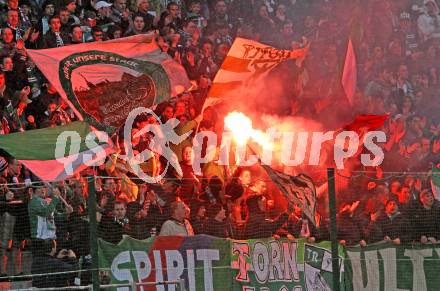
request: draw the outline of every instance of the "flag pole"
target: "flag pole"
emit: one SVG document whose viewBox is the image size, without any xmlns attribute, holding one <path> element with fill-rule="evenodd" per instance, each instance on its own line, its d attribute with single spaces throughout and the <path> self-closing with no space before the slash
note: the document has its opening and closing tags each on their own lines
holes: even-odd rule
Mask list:
<svg viewBox="0 0 440 291">
<path fill-rule="evenodd" d="M 330 221 L 330 236 L 331 244 L 332 264 L 333 286 L 333 291 L 340 291 L 340 279 L 339 260 L 338 249 L 337 230 L 336 211 L 335 178 L 335 172 L 334 168 L 327 168 L 328 184 L 329 203 Z"/>
<path fill-rule="evenodd" d="M 88 178 L 88 187 L 89 191 L 88 196 L 88 203 L 89 227 L 90 243 L 92 262 L 92 277 L 93 291 L 97 291 L 100 289 L 99 274 L 98 251 L 97 223 L 96 212 L 97 212 L 96 205 L 95 180 L 97 178 L 94 176 Z"/>
</svg>

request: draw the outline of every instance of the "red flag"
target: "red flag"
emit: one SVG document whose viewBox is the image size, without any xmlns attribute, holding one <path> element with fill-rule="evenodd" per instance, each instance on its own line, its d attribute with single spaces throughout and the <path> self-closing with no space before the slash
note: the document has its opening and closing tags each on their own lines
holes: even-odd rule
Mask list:
<svg viewBox="0 0 440 291">
<path fill-rule="evenodd" d="M 342 78 L 342 85 L 350 105 L 353 105 L 353 99 L 356 89 L 357 78 L 356 59 L 351 39 L 349 39 L 347 51 L 345 61 L 343 73 Z"/>
<path fill-rule="evenodd" d="M 368 132 L 369 131 L 376 130 L 382 127 L 389 116 L 387 114 L 383 115 L 369 115 L 363 114 L 361 115 L 357 115 L 353 122 L 343 127 L 345 128 L 342 129 L 349 131 L 354 131 L 358 133 L 359 135 L 359 133 L 362 128 L 366 128 Z"/>
</svg>

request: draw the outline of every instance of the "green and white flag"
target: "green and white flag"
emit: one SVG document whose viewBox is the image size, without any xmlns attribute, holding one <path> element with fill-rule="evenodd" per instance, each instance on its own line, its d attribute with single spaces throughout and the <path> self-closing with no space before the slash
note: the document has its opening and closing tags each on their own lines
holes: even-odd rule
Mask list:
<svg viewBox="0 0 440 291">
<path fill-rule="evenodd" d="M 149 108 L 170 98 L 177 95 L 190 88 L 190 83 L 184 68 L 165 53 L 161 52 L 154 40 L 154 34 L 147 34 L 101 42 L 86 43 L 50 49 L 36 50 L 28 50 L 29 56 L 62 97 L 66 100 L 80 120 L 84 120 L 98 129 L 113 132 L 123 124 L 129 114 L 134 108 L 141 107 Z"/>
<path fill-rule="evenodd" d="M 104 159 L 109 154 L 113 152 L 113 145 L 108 136 L 100 134 L 92 130 L 90 126 L 85 122 L 80 121 L 57 127 L 33 130 L 24 132 L 5 135 L 0 135 L 0 148 L 14 157 L 19 161 L 33 173 L 41 179 L 45 181 L 57 181 L 62 180 Z"/>
</svg>

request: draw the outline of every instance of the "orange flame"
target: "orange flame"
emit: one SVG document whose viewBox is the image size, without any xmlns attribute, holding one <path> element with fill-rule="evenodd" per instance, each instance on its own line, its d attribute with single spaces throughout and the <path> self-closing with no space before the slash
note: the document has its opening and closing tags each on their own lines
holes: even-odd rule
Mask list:
<svg viewBox="0 0 440 291">
<path fill-rule="evenodd" d="M 235 111 L 228 113 L 224 120 L 225 127 L 230 130 L 232 134 L 234 139 L 238 145 L 245 145 L 250 138 L 261 146 L 266 149 L 272 149 L 273 145 L 270 140 L 269 136 L 265 133 L 263 131 L 254 129 L 252 124 L 252 120 L 244 114 L 240 112 Z"/>
</svg>

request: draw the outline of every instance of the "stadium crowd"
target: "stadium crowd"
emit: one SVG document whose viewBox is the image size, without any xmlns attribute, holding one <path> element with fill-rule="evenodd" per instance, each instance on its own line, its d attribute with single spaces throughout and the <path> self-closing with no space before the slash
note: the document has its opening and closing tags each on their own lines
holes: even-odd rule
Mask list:
<svg viewBox="0 0 440 291">
<path fill-rule="evenodd" d="M 0 77 L 0 135 L 66 124 L 76 119 L 72 111 L 27 55 L 26 49 L 45 49 L 113 39 L 152 32 L 161 50 L 183 66 L 197 88 L 155 108 L 163 123 L 173 117 L 180 120 L 182 133 L 194 129 L 222 132 L 224 108 L 210 107 L 200 116 L 201 108 L 214 78 L 236 37 L 253 39 L 280 49 L 296 49 L 306 41 L 311 43 L 310 51 L 300 69 L 301 90 L 286 93 L 279 106 L 267 106 L 264 113 L 285 116 L 293 115 L 324 122 L 329 128 L 342 125 L 340 115 L 349 120 L 360 114 L 390 114 L 384 126 L 387 136 L 382 166 L 369 169 L 355 163 L 344 173 L 346 185 L 338 188 L 338 240 L 345 245 L 365 245 L 384 240 L 396 243 L 436 243 L 440 238 L 440 203 L 428 171 L 434 166 L 440 167 L 440 75 L 440 10 L 436 0 L 339 0 L 182 0 L 173 2 L 165 0 L 115 0 L 111 2 L 87 0 L 2 0 L 1 4 Z M 90 263 L 89 226 L 87 215 L 88 180 L 92 174 L 102 178 L 96 178 L 98 236 L 109 242 L 118 243 L 125 234 L 141 239 L 156 235 L 186 235 L 202 234 L 239 239 L 269 237 L 307 238 L 311 241 L 329 240 L 329 224 L 326 197 L 319 197 L 315 226 L 303 215 L 300 207 L 289 210 L 278 205 L 276 191 L 265 178 L 250 169 L 221 167 L 213 163 L 205 165 L 202 176 L 195 175 L 191 163 L 191 138 L 172 148 L 179 159 L 184 176 L 180 180 L 171 172 L 161 184 L 142 184 L 128 173 L 113 154 L 106 163 L 62 182 L 32 184 L 39 179 L 6 152 L 0 160 L 0 181 L 1 243 L 0 278 L 24 273 L 23 252 L 32 248 L 32 274 L 83 269 Z M 353 41 L 357 57 L 358 81 L 354 104 L 350 105 L 342 95 L 340 77 L 349 35 Z M 32 280 L 35 287 L 73 285 L 74 274 L 67 273 L 56 276 L 37 276 Z M 134 150 L 141 152 L 148 146 L 149 136 L 132 140 Z M 150 116 L 139 116 L 133 134 L 152 121 Z M 160 172 L 163 159 L 156 157 L 152 172 Z M 358 177 L 359 170 L 367 173 Z M 124 141 L 120 140 L 122 154 Z"/>
</svg>

